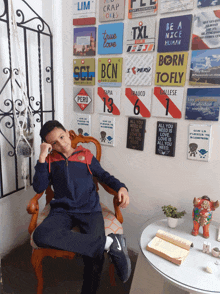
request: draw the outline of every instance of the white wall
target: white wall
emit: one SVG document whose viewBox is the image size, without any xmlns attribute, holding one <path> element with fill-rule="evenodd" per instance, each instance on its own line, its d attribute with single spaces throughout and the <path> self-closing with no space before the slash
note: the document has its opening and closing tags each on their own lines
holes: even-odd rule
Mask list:
<svg viewBox="0 0 220 294">
<path fill-rule="evenodd" d="M 194 197 L 200 197 L 207 194 L 212 200 L 220 200 L 219 192 L 220 184 L 220 160 L 219 151 L 220 137 L 219 122 L 210 122 L 213 126 L 213 148 L 210 162 L 203 162 L 187 160 L 188 127 L 190 123 L 194 123 L 194 121 L 188 121 L 184 119 L 185 113 L 186 91 L 188 84 L 188 79 L 184 88 L 184 100 L 181 119 L 165 119 L 153 117 L 146 119 L 146 129 L 144 151 L 138 151 L 127 149 L 126 147 L 127 125 L 128 119 L 125 115 L 123 104 L 125 100 L 124 91 L 125 87 L 123 74 L 121 102 L 121 115 L 116 118 L 116 147 L 103 146 L 102 166 L 117 177 L 129 187 L 130 201 L 129 207 L 123 211 L 125 233 L 127 237 L 128 245 L 138 252 L 139 249 L 138 240 L 141 228 L 146 220 L 158 213 L 161 213 L 161 205 L 171 204 L 181 209 L 185 209 L 190 218 L 193 206 L 192 202 Z M 73 57 L 73 35 L 73 30 L 72 19 L 73 13 L 72 0 L 66 0 L 63 4 L 63 54 L 64 76 L 64 99 L 65 126 L 70 129 L 73 128 L 74 123 L 73 100 Z M 176 153 L 174 158 L 160 156 L 155 154 L 156 125 L 158 120 L 177 122 L 177 130 Z M 99 115 L 95 112 L 92 116 L 92 135 L 99 139 Z M 197 0 L 193 2 L 195 9 L 171 14 L 173 15 L 193 14 L 198 10 L 196 7 Z M 111 204 L 111 198 L 104 192 L 100 193 L 102 202 Z M 96 80 L 95 93 L 97 93 L 97 78 L 98 72 L 97 68 L 98 58 L 111 56 L 109 55 L 100 55 L 96 54 Z M 172 15 L 164 14 L 161 16 L 159 12 L 156 17 L 157 21 L 156 32 L 157 30 L 156 41 L 157 40 L 159 27 L 158 23 L 160 17 L 168 17 Z M 127 13 L 128 0 L 126 1 L 124 27 L 124 31 L 126 31 L 128 22 Z M 214 212 L 214 220 L 220 222 L 220 208 Z M 189 67 L 191 56 L 191 49 L 189 51 L 187 79 L 189 76 Z M 96 25 L 98 28 L 99 23 L 98 18 L 98 0 L 97 3 L 97 21 Z M 156 62 L 157 44 L 156 50 L 153 54 Z M 117 56 L 125 58 L 127 53 Z M 152 89 L 154 85 L 154 74 L 153 78 Z M 125 66 L 123 72 L 125 72 Z"/>
</svg>

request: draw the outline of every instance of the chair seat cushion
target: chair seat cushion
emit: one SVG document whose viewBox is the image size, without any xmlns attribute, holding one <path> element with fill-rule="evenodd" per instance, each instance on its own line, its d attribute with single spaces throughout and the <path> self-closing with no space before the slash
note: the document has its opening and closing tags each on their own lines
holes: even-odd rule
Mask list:
<svg viewBox="0 0 220 294">
<path fill-rule="evenodd" d="M 112 211 L 108 209 L 108 207 L 101 203 L 102 212 L 104 220 L 105 230 L 105 235 L 107 235 L 111 233 L 118 234 L 123 234 L 123 230 L 122 225 L 117 219 Z M 48 215 L 50 211 L 50 204 L 47 204 L 41 212 L 39 213 L 37 221 L 37 226 L 39 226 Z M 33 234 L 32 232 L 30 242 L 32 247 L 36 249 L 38 248 L 38 247 L 33 240 Z M 73 228 L 73 232 L 75 230 L 77 230 L 77 228 Z"/>
</svg>

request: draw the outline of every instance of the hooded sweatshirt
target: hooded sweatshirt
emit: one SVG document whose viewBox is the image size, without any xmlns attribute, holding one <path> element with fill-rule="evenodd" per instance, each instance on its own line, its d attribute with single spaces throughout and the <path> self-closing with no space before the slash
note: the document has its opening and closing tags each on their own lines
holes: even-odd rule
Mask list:
<svg viewBox="0 0 220 294">
<path fill-rule="evenodd" d="M 40 193 L 47 189 L 49 184 L 52 184 L 54 192 L 54 199 L 50 202 L 51 208 L 62 209 L 68 210 L 71 213 L 88 213 L 101 211 L 101 207 L 99 201 L 99 196 L 96 190 L 96 186 L 93 180 L 93 176 L 98 178 L 99 181 L 105 183 L 111 188 L 118 192 L 121 187 L 125 187 L 127 189 L 125 185 L 118 180 L 103 169 L 98 161 L 89 150 L 84 148 L 80 144 L 70 157 L 66 158 L 63 154 L 55 151 L 48 155 L 45 163 L 41 163 L 38 161 L 35 167 L 35 174 L 33 180 L 33 188 L 36 193 Z"/>
</svg>

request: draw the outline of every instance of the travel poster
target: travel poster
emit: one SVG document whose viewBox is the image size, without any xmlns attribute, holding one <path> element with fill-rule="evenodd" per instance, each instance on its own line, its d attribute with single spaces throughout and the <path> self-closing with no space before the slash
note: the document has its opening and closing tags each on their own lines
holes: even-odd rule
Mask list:
<svg viewBox="0 0 220 294">
<path fill-rule="evenodd" d="M 83 27 L 81 28 L 74 28 L 74 38 L 73 51 L 73 55 L 78 56 L 94 56 L 96 53 L 96 27 Z"/>
<path fill-rule="evenodd" d="M 175 118 L 180 119 L 182 116 L 182 108 L 183 100 L 184 88 L 180 87 L 154 87 L 154 92 L 152 102 L 152 116 L 159 117 Z"/>
<path fill-rule="evenodd" d="M 139 87 L 137 88 L 139 89 L 131 87 L 133 88 L 126 88 L 125 91 L 125 98 L 127 98 L 124 102 L 123 107 L 125 110 L 125 114 L 126 116 L 145 117 L 151 117 L 151 89 L 149 88 L 145 88 Z"/>
<path fill-rule="evenodd" d="M 99 3 L 99 21 L 102 22 L 110 22 L 114 21 L 123 20 L 124 19 L 125 5 L 125 0 L 100 0 Z"/>
<path fill-rule="evenodd" d="M 74 130 L 76 134 L 86 136 L 91 136 L 91 115 L 87 114 L 78 114 L 78 113 L 74 115 L 75 119 L 75 125 Z"/>
<path fill-rule="evenodd" d="M 96 1 L 94 0 L 86 0 L 88 1 L 80 0 L 73 0 L 73 25 L 77 26 L 86 25 L 92 25 L 96 24 Z"/>
<path fill-rule="evenodd" d="M 189 136 L 188 143 L 187 158 L 191 160 L 195 160 L 204 161 L 206 162 L 209 161 L 211 154 L 211 144 L 212 126 L 210 125 L 202 125 L 196 124 L 194 125 L 189 125 Z"/>
<path fill-rule="evenodd" d="M 193 9 L 193 7 L 194 1 L 192 0 L 161 0 L 160 3 L 160 13 L 169 13 L 179 11 L 183 11 Z"/>
<path fill-rule="evenodd" d="M 96 111 L 99 113 L 105 114 L 120 115 L 120 104 L 121 88 L 103 87 L 98 87 L 97 92 L 98 96 L 96 100 Z"/>
<path fill-rule="evenodd" d="M 74 59 L 73 62 L 73 80 L 75 85 L 95 85 L 95 58 L 87 58 L 85 59 Z"/>
<path fill-rule="evenodd" d="M 192 51 L 191 64 L 190 69 L 190 73 L 189 84 L 192 85 L 199 85 L 203 86 L 212 85 L 219 85 L 220 83 L 220 50 L 218 49 L 210 49 L 208 50 L 198 50 Z"/>
<path fill-rule="evenodd" d="M 175 53 L 158 53 L 157 55 L 156 68 L 155 81 L 155 85 L 168 86 L 184 86 L 185 82 L 187 66 L 187 62 L 188 54 L 187 52 L 177 52 Z"/>
<path fill-rule="evenodd" d="M 189 45 L 191 33 L 192 14 L 188 15 L 185 15 L 160 19 L 159 31 L 158 46 L 158 52 L 167 52 L 184 51 L 188 51 L 189 49 Z"/>
<path fill-rule="evenodd" d="M 139 52 L 145 52 L 154 51 L 155 47 L 155 37 L 156 19 L 152 17 L 153 18 L 144 18 L 140 20 L 135 19 L 130 21 L 129 21 L 127 30 L 125 31 L 127 32 L 126 37 L 126 52 L 132 53 Z"/>
<path fill-rule="evenodd" d="M 196 0 L 198 1 L 197 3 L 197 7 L 201 8 L 206 7 L 210 7 L 208 6 L 213 7 L 219 5 L 220 5 L 220 0 Z"/>
<path fill-rule="evenodd" d="M 100 115 L 100 142 L 102 145 L 113 146 L 115 145 L 115 118 L 110 116 L 106 116 Z"/>
<path fill-rule="evenodd" d="M 123 38 L 124 24 L 122 23 L 113 23 L 111 24 L 107 24 L 99 25 L 98 30 L 98 54 L 121 54 L 123 51 Z"/>
<path fill-rule="evenodd" d="M 91 87 L 73 87 L 74 97 L 73 101 L 74 109 L 75 112 L 87 114 L 85 113 L 93 113 L 93 88 Z"/>
<path fill-rule="evenodd" d="M 126 58 L 125 79 L 125 85 L 138 85 L 136 86 L 142 85 L 147 86 L 151 85 L 152 81 L 152 74 L 153 60 L 153 56 L 152 54 L 148 54 L 143 56 L 143 54 L 141 54 L 132 56 Z"/>
<path fill-rule="evenodd" d="M 158 0 L 143 0 L 145 1 L 139 0 L 128 0 L 128 18 L 130 19 L 134 18 L 145 17 L 151 15 L 155 15 L 157 14 L 158 6 Z"/>
<path fill-rule="evenodd" d="M 99 86 L 110 87 L 120 87 L 122 84 L 122 68 L 123 58 L 99 58 L 98 61 L 98 84 Z"/>
<path fill-rule="evenodd" d="M 186 104 L 185 119 L 193 120 L 197 120 L 218 121 L 219 119 L 220 95 L 220 88 L 189 88 L 187 92 L 187 99 Z"/>
<path fill-rule="evenodd" d="M 210 11 L 197 13 L 194 17 L 193 31 L 192 40 L 192 50 L 199 50 L 210 49 L 219 48 L 220 46 L 220 10 L 213 10 L 215 11 Z"/>
</svg>

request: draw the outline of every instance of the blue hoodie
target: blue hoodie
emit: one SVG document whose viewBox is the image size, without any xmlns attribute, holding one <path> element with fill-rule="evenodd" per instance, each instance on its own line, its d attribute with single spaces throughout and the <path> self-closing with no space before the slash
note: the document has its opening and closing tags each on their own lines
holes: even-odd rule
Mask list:
<svg viewBox="0 0 220 294">
<path fill-rule="evenodd" d="M 118 192 L 121 187 L 127 187 L 113 176 L 112 176 L 102 168 L 99 162 L 88 149 L 83 148 L 80 144 L 71 156 L 67 158 L 62 154 L 55 151 L 48 155 L 45 163 L 41 163 L 38 161 L 35 167 L 35 174 L 33 180 L 33 188 L 36 193 L 41 193 L 47 188 L 50 183 L 53 185 L 54 193 L 54 199 L 50 202 L 51 208 L 56 208 L 68 210 L 71 213 L 89 213 L 99 211 L 101 211 L 101 207 L 99 201 L 99 196 L 96 190 L 96 186 L 93 180 L 93 176 L 98 178 L 99 181 L 105 183 L 111 188 Z"/>
</svg>

